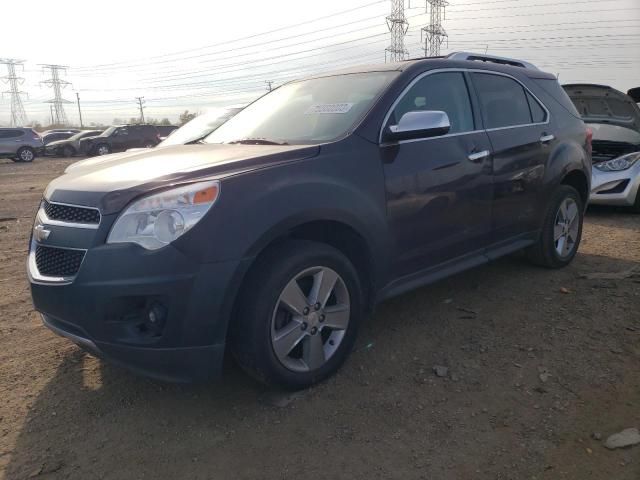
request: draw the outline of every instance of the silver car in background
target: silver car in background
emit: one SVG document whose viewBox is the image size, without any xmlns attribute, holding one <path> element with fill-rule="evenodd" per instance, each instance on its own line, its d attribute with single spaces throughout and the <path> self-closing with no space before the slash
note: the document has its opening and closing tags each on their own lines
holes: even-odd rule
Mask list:
<svg viewBox="0 0 640 480">
<path fill-rule="evenodd" d="M 4 128 L 0 127 L 0 158 L 9 158 L 16 162 L 31 162 L 39 154 L 43 151 L 44 145 L 42 138 L 37 132 L 30 128 Z"/>
<path fill-rule="evenodd" d="M 636 103 L 639 99 L 631 96 L 636 89 L 629 90 L 628 95 L 608 86 L 589 84 L 571 84 L 563 86 L 584 120 L 592 130 L 593 136 L 592 142 L 593 152 L 592 186 L 589 203 L 629 207 L 640 213 L 640 109 Z"/>
</svg>

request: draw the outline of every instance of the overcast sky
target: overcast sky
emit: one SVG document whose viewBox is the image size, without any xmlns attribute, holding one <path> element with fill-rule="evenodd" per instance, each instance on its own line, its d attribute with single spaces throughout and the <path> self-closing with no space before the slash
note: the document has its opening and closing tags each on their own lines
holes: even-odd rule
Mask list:
<svg viewBox="0 0 640 480">
<path fill-rule="evenodd" d="M 30 0 L 28 14 L 23 3 L 9 2 L 2 7 L 3 23 L 0 57 L 25 59 L 24 71 L 17 70 L 25 79 L 22 89 L 29 94 L 24 103 L 28 119 L 47 123 L 51 90 L 39 82 L 48 78 L 38 63 L 69 65 L 64 79 L 72 83 L 64 90 L 64 98 L 75 101 L 75 91 L 80 93 L 85 121 L 111 122 L 115 118 L 127 119 L 138 115 L 135 96 L 144 96 L 146 117 L 175 119 L 182 110 L 202 111 L 210 107 L 245 103 L 265 91 L 268 80 L 278 84 L 305 74 L 360 63 L 383 62 L 390 39 L 384 17 L 390 12 L 391 0 L 324 0 L 320 2 L 285 0 L 228 2 L 184 0 L 177 2 L 114 0 L 101 2 Z M 443 52 L 470 50 L 523 58 L 559 76 L 561 83 L 580 82 L 607 84 L 624 91 L 640 85 L 640 0 L 539 0 L 451 0 L 443 23 L 450 40 Z M 404 0 L 409 26 L 406 42 L 411 57 L 422 56 L 420 28 L 426 25 L 425 1 Z M 7 94 L 0 102 L 0 124 L 8 124 L 10 103 Z M 78 123 L 77 107 L 70 103 L 65 109 L 71 122 Z"/>
</svg>

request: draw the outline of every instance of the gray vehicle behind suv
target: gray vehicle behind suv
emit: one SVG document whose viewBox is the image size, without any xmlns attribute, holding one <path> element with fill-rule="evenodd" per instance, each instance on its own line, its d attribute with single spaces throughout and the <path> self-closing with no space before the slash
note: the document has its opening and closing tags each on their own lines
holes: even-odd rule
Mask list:
<svg viewBox="0 0 640 480">
<path fill-rule="evenodd" d="M 44 145 L 42 138 L 37 132 L 30 128 L 0 128 L 0 157 L 7 157 L 17 162 L 29 162 L 33 161 L 37 154 L 42 152 Z"/>
<path fill-rule="evenodd" d="M 578 250 L 591 176 L 590 136 L 585 124 L 555 77 L 521 61 L 459 53 L 452 56 L 352 68 L 291 82 L 263 95 L 198 143 L 120 154 L 76 163 L 49 184 L 35 221 L 28 263 L 33 301 L 48 327 L 90 351 L 142 373 L 168 380 L 204 379 L 219 373 L 226 347 L 230 347 L 239 363 L 259 380 L 289 388 L 304 388 L 334 373 L 352 351 L 359 325 L 377 302 L 524 248 L 533 262 L 552 269 L 569 265 Z"/>
</svg>

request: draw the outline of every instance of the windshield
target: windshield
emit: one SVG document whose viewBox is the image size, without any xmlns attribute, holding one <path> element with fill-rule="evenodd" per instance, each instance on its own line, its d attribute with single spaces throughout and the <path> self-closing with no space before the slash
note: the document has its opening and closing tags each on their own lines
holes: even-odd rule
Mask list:
<svg viewBox="0 0 640 480">
<path fill-rule="evenodd" d="M 105 137 L 111 135 L 116 129 L 118 127 L 114 126 L 110 126 L 112 127 L 109 127 L 101 134 L 98 136 Z"/>
<path fill-rule="evenodd" d="M 298 144 L 315 143 L 335 140 L 348 132 L 370 108 L 375 100 L 395 76 L 399 73 L 398 72 L 374 72 L 332 76 L 289 83 L 262 97 L 247 107 L 215 131 L 205 139 L 205 143 L 227 143 L 253 139 L 279 143 Z"/>
<path fill-rule="evenodd" d="M 202 139 L 223 124 L 240 110 L 240 108 L 233 108 L 231 109 L 217 110 L 205 113 L 198 116 L 185 124 L 175 131 L 157 146 L 160 147 L 175 145 L 182 145 Z"/>
</svg>

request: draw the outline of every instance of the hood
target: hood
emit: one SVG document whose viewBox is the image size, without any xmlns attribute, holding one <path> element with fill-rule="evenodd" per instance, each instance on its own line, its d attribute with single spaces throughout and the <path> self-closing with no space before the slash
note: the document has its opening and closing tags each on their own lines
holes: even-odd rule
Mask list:
<svg viewBox="0 0 640 480">
<path fill-rule="evenodd" d="M 206 178 L 221 178 L 279 163 L 299 160 L 316 156 L 321 148 L 317 146 L 300 145 L 296 146 L 265 145 L 218 144 L 179 146 L 112 154 L 80 161 L 69 166 L 64 174 L 51 182 L 45 192 L 45 197 L 51 201 L 99 207 L 105 215 L 118 211 L 132 199 L 143 193 L 170 185 L 200 180 Z"/>
<path fill-rule="evenodd" d="M 101 136 L 102 135 L 94 135 L 96 136 L 91 136 L 85 137 L 79 140 L 79 142 L 92 141 Z"/>
<path fill-rule="evenodd" d="M 69 139 L 62 139 L 64 140 L 59 140 L 51 142 L 50 142 L 46 145 L 49 147 L 57 147 L 62 146 L 73 142 Z"/>
<path fill-rule="evenodd" d="M 633 99 L 624 93 L 608 86 L 591 84 L 570 84 L 563 87 L 585 122 L 609 124 L 627 128 L 640 132 L 640 109 Z"/>
</svg>

